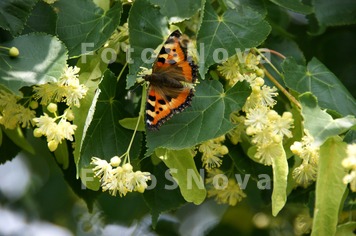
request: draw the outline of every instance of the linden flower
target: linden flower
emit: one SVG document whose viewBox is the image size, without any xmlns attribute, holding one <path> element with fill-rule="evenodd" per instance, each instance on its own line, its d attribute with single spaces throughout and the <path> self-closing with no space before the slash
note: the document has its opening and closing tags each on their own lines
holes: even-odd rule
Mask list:
<svg viewBox="0 0 356 236">
<path fill-rule="evenodd" d="M 33 119 L 33 121 L 36 125 L 38 127 L 34 129 L 34 135 L 35 137 L 39 137 L 43 135 L 47 137 L 48 146 L 50 150 L 51 151 L 55 151 L 57 148 L 59 143 L 61 143 L 63 139 L 67 139 L 68 140 L 73 141 L 74 130 L 75 131 L 77 127 L 78 126 L 72 124 L 65 119 L 67 118 L 63 116 L 55 118 L 49 117 L 48 114 L 44 113 L 45 114 L 41 116 Z M 57 119 L 61 119 L 60 120 L 57 125 L 56 121 Z"/>
<path fill-rule="evenodd" d="M 236 82 L 240 80 L 241 76 L 241 74 L 239 68 L 239 63 L 238 58 L 236 55 L 229 58 L 229 59 L 222 63 L 222 65 L 217 67 L 217 70 L 224 76 L 226 80 L 228 80 L 230 85 L 234 85 Z"/>
<path fill-rule="evenodd" d="M 233 113 L 231 116 L 231 120 L 233 124 L 237 124 L 237 126 L 227 134 L 227 135 L 231 142 L 232 143 L 235 145 L 239 142 L 241 142 L 241 136 L 244 132 L 245 128 L 244 124 L 245 118 L 244 116 L 238 116 L 238 115 Z"/>
<path fill-rule="evenodd" d="M 151 179 L 149 172 L 133 171 L 133 166 L 129 163 L 122 163 L 121 158 L 115 155 L 110 161 L 110 163 L 97 157 L 92 157 L 91 164 L 95 166 L 93 169 L 94 175 L 99 178 L 101 183 L 102 191 L 108 191 L 111 195 L 115 196 L 119 193 L 120 197 L 125 196 L 129 192 L 138 192 L 143 193 L 148 186 L 147 181 Z"/>
<path fill-rule="evenodd" d="M 249 110 L 246 116 L 245 125 L 248 126 L 249 126 L 257 130 L 261 130 L 265 128 L 268 124 L 267 114 L 268 110 L 266 107 L 259 107 L 255 109 L 249 109 Z"/>
<path fill-rule="evenodd" d="M 313 218 L 311 218 L 308 212 L 304 212 L 306 213 L 299 214 L 295 219 L 294 224 L 294 230 L 296 235 L 300 235 L 309 234 L 312 228 L 313 222 Z"/>
<path fill-rule="evenodd" d="M 2 124 L 5 128 L 10 129 L 15 129 L 19 124 L 23 124 L 20 126 L 23 128 L 29 127 L 32 123 L 32 120 L 35 116 L 35 111 L 32 110 L 23 106 L 22 105 L 17 103 L 19 99 L 19 97 L 18 97 L 13 94 L 0 90 L 0 124 Z"/>
<path fill-rule="evenodd" d="M 263 106 L 273 107 L 276 103 L 276 101 L 272 98 L 275 97 L 279 94 L 275 91 L 277 91 L 277 88 L 275 87 L 271 87 L 264 85 L 261 87 L 260 94 L 261 98 L 261 102 Z"/>
<path fill-rule="evenodd" d="M 347 147 L 347 151 L 346 149 L 347 156 L 342 162 L 343 167 L 348 171 L 351 171 L 343 178 L 343 182 L 346 184 L 350 183 L 350 187 L 353 192 L 356 192 L 356 143 L 352 144 L 349 144 Z"/>
<path fill-rule="evenodd" d="M 78 74 L 81 69 L 75 66 L 73 67 L 67 67 L 66 69 L 57 83 L 50 83 L 39 85 L 34 87 L 35 95 L 34 95 L 37 99 L 41 99 L 41 104 L 46 105 L 52 102 L 65 102 L 69 106 L 73 106 L 80 107 L 80 103 L 79 100 L 83 98 L 86 94 L 88 89 L 85 85 L 79 83 Z"/>
<path fill-rule="evenodd" d="M 207 196 L 210 197 L 215 197 L 216 202 L 219 204 L 227 204 L 233 206 L 234 206 L 243 199 L 246 195 L 241 189 L 239 185 L 235 180 L 231 179 L 229 179 L 227 185 L 224 189 L 218 189 L 213 187 L 209 189 L 208 188 Z"/>
<path fill-rule="evenodd" d="M 302 163 L 300 166 L 294 169 L 292 175 L 295 180 L 297 184 L 305 188 L 307 187 L 315 181 L 317 176 L 317 166 L 307 163 Z"/>
<path fill-rule="evenodd" d="M 265 165 L 272 165 L 272 163 L 273 159 L 277 157 L 277 158 L 281 155 L 279 146 L 280 144 L 276 142 L 271 142 L 267 143 L 263 143 L 257 146 L 257 151 L 255 155 L 255 158 L 259 159 L 260 162 Z"/>
<path fill-rule="evenodd" d="M 319 147 L 313 145 L 314 139 L 310 136 L 306 130 L 305 131 L 306 135 L 302 138 L 301 143 L 297 141 L 292 144 L 290 148 L 293 153 L 298 156 L 303 160 L 302 164 L 293 171 L 293 177 L 296 181 L 296 183 L 305 188 L 316 180 L 317 172 L 317 167 L 319 156 Z"/>
<path fill-rule="evenodd" d="M 203 152 L 202 159 L 203 165 L 206 169 L 210 170 L 210 169 L 218 167 L 222 164 L 222 160 L 220 158 L 227 154 L 228 150 L 226 146 L 222 145 L 222 142 L 226 139 L 224 138 L 226 137 L 223 136 L 204 142 L 200 145 L 199 150 L 202 154 Z"/>
<path fill-rule="evenodd" d="M 306 135 L 302 137 L 302 141 L 300 142 L 297 141 L 292 144 L 290 148 L 293 153 L 309 163 L 312 163 L 316 164 L 318 163 L 319 155 L 319 147 L 318 147 L 313 144 L 314 140 L 309 134 Z M 304 133 L 307 133 L 306 129 Z"/>
<path fill-rule="evenodd" d="M 288 112 L 284 112 L 282 116 L 279 116 L 276 111 L 271 110 L 268 114 L 268 117 L 271 122 L 269 126 L 271 127 L 272 133 L 274 135 L 287 136 L 285 137 L 291 138 L 292 136 L 292 132 L 289 130 L 294 126 L 292 126 L 294 121 L 292 117 L 292 113 Z"/>
</svg>

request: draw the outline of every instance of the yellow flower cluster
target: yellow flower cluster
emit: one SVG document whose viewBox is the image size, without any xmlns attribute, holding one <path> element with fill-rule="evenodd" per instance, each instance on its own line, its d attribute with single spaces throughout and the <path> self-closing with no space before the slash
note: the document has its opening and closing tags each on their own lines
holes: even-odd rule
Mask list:
<svg viewBox="0 0 356 236">
<path fill-rule="evenodd" d="M 22 128 L 28 127 L 32 124 L 32 120 L 35 116 L 35 111 L 31 110 L 30 107 L 36 107 L 36 101 L 31 102 L 29 107 L 25 107 L 18 103 L 20 98 L 13 94 L 7 92 L 3 90 L 0 90 L 0 124 L 5 126 L 5 128 L 10 129 L 15 129 L 20 123 Z"/>
<path fill-rule="evenodd" d="M 47 106 L 47 110 L 51 113 L 53 113 L 54 117 L 50 117 L 47 113 L 37 118 L 33 118 L 33 122 L 36 124 L 37 128 L 34 129 L 34 137 L 40 137 L 43 135 L 47 137 L 48 147 L 50 151 L 55 151 L 60 143 L 65 139 L 73 141 L 73 136 L 77 126 L 72 124 L 68 120 L 73 120 L 73 114 L 70 108 L 66 109 L 62 116 L 57 116 L 57 104 L 51 103 Z M 59 121 L 57 124 L 57 119 Z"/>
<path fill-rule="evenodd" d="M 223 143 L 225 139 L 225 136 L 220 136 L 220 137 L 204 142 L 199 146 L 199 151 L 204 154 L 202 154 L 202 162 L 204 167 L 208 170 L 221 166 L 222 162 L 221 158 L 228 153 L 228 148 L 224 145 L 222 145 L 222 141 Z"/>
<path fill-rule="evenodd" d="M 234 85 L 237 81 L 246 81 L 250 84 L 252 91 L 245 104 L 242 110 L 246 113 L 245 117 L 234 113 L 230 116 L 233 123 L 237 124 L 236 128 L 229 132 L 228 136 L 235 145 L 241 140 L 241 135 L 246 128 L 246 134 L 252 137 L 252 143 L 256 145 L 257 149 L 255 156 L 262 164 L 268 165 L 272 165 L 272 158 L 276 156 L 276 152 L 284 137 L 291 138 L 292 134 L 290 130 L 293 126 L 293 120 L 291 112 L 284 112 L 282 116 L 272 109 L 276 102 L 274 98 L 278 95 L 277 88 L 268 86 L 264 84 L 265 82 L 263 78 L 264 74 L 263 70 L 258 67 L 259 66 L 261 57 L 254 55 L 251 51 L 242 55 L 236 55 L 230 58 L 220 66 L 218 66 L 218 69 L 228 82 L 230 86 Z"/>
<path fill-rule="evenodd" d="M 34 89 L 35 92 L 34 97 L 39 100 L 42 105 L 48 105 L 46 110 L 53 115 L 45 113 L 39 117 L 33 118 L 32 120 L 38 128 L 34 128 L 34 136 L 36 137 L 47 136 L 48 147 L 50 151 L 55 151 L 60 143 L 65 139 L 73 141 L 73 136 L 77 126 L 72 124 L 68 121 L 74 121 L 74 115 L 71 109 L 72 106 L 80 107 L 80 100 L 85 96 L 88 89 L 85 85 L 81 84 L 78 78 L 79 68 L 75 67 L 67 67 L 66 69 L 57 82 L 48 83 L 35 86 Z M 62 115 L 57 115 L 57 102 L 65 102 L 69 106 Z"/>
<path fill-rule="evenodd" d="M 305 188 L 307 187 L 315 181 L 317 176 L 317 167 L 319 156 L 319 148 L 313 144 L 314 140 L 308 133 L 309 132 L 305 131 L 306 135 L 302 138 L 301 142 L 297 141 L 293 143 L 290 148 L 293 153 L 298 156 L 302 159 L 302 164 L 298 167 L 294 169 L 292 175 L 295 180 L 297 184 Z"/>
<path fill-rule="evenodd" d="M 347 151 L 346 149 L 347 156 L 342 162 L 343 167 L 349 172 L 343 179 L 343 182 L 346 184 L 350 184 L 350 189 L 351 187 L 352 192 L 356 192 L 356 143 L 352 144 L 349 144 L 347 147 Z"/>
<path fill-rule="evenodd" d="M 236 82 L 250 79 L 249 76 L 255 74 L 259 76 L 263 76 L 263 71 L 258 67 L 261 57 L 254 54 L 248 51 L 242 53 L 236 54 L 228 59 L 219 66 L 217 68 L 221 75 L 225 77 L 228 82 L 230 86 L 233 86 Z"/>
<path fill-rule="evenodd" d="M 34 90 L 36 99 L 41 99 L 41 105 L 47 105 L 51 102 L 66 102 L 67 105 L 71 107 L 72 106 L 80 107 L 80 102 L 78 101 L 85 96 L 88 89 L 85 85 L 81 84 L 78 78 L 78 74 L 81 69 L 75 66 L 73 67 L 68 67 L 62 75 L 58 82 L 48 83 L 40 85 L 35 86 Z"/>
<path fill-rule="evenodd" d="M 92 157 L 91 164 L 94 165 L 93 171 L 96 177 L 100 179 L 101 183 L 102 191 L 109 191 L 110 195 L 116 196 L 118 192 L 120 196 L 125 196 L 128 192 L 132 192 L 134 191 L 138 192 L 143 193 L 148 186 L 147 181 L 151 179 L 149 172 L 133 171 L 133 166 L 129 163 L 122 163 L 120 157 L 114 156 L 110 161 L 110 163 L 97 157 Z"/>
<path fill-rule="evenodd" d="M 202 163 L 208 173 L 208 177 L 206 181 L 208 193 L 208 197 L 214 197 L 216 201 L 220 204 L 228 204 L 233 206 L 242 200 L 242 198 L 246 196 L 244 192 L 240 188 L 239 184 L 233 179 L 230 179 L 226 176 L 225 176 L 223 171 L 219 169 L 222 163 L 222 157 L 228 153 L 228 148 L 222 144 L 225 140 L 225 136 L 220 136 L 220 137 L 204 142 L 199 146 L 199 150 L 202 154 Z"/>
<path fill-rule="evenodd" d="M 217 169 L 212 170 L 208 171 L 208 177 L 206 181 L 208 192 L 208 197 L 214 197 L 214 198 L 218 204 L 228 204 L 234 206 L 243 199 L 246 195 L 241 189 L 239 184 L 232 178 L 228 179 L 221 170 Z"/>
</svg>

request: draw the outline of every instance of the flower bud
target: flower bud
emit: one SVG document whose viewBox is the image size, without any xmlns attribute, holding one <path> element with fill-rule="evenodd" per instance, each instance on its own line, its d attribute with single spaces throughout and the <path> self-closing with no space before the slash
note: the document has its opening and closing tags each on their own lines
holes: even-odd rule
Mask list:
<svg viewBox="0 0 356 236">
<path fill-rule="evenodd" d="M 11 47 L 9 50 L 9 55 L 12 57 L 18 57 L 19 56 L 19 52 L 18 48 L 14 47 Z"/>
<path fill-rule="evenodd" d="M 52 141 L 48 142 L 48 147 L 51 152 L 53 152 L 57 149 L 58 145 L 58 144 L 59 143 L 54 140 L 50 140 Z"/>
<path fill-rule="evenodd" d="M 131 164 L 129 163 L 127 163 L 122 166 L 122 167 L 124 171 L 128 172 L 132 171 L 133 168 Z"/>
<path fill-rule="evenodd" d="M 39 106 L 37 101 L 32 100 L 29 105 L 30 108 L 33 109 L 37 109 L 38 107 Z"/>
<path fill-rule="evenodd" d="M 52 113 L 55 113 L 57 110 L 57 104 L 53 103 L 50 103 L 47 107 L 48 111 Z"/>
<path fill-rule="evenodd" d="M 35 128 L 33 132 L 34 137 L 38 138 L 42 136 L 43 135 L 39 128 Z"/>
<path fill-rule="evenodd" d="M 111 166 L 116 167 L 120 165 L 121 161 L 121 159 L 117 156 L 115 156 L 111 158 L 110 161 Z"/>
</svg>

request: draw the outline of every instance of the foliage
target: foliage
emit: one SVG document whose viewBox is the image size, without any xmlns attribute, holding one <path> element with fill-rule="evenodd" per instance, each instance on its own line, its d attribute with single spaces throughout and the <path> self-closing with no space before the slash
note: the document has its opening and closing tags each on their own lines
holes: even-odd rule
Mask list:
<svg viewBox="0 0 356 236">
<path fill-rule="evenodd" d="M 84 199 L 91 210 L 101 211 L 108 222 L 130 223 L 148 213 L 152 216 L 151 226 L 159 233 L 165 223 L 168 230 L 173 231 L 172 225 L 188 224 L 178 216 L 187 209 L 198 217 L 196 223 L 204 222 L 202 210 L 213 209 L 209 199 L 215 199 L 213 215 L 221 224 L 207 226 L 199 231 L 225 232 L 221 226 L 228 224 L 235 233 L 253 234 L 262 231 L 276 231 L 274 222 L 283 221 L 293 226 L 289 233 L 320 235 L 338 235 L 354 230 L 353 205 L 356 180 L 355 120 L 356 108 L 354 75 L 355 58 L 345 59 L 356 49 L 352 40 L 348 49 L 342 42 L 356 37 L 354 30 L 356 4 L 350 0 L 335 2 L 329 0 L 301 1 L 209 0 L 173 1 L 155 0 L 116 1 L 102 0 L 67 0 L 19 1 L 1 0 L 0 5 L 0 132 L 0 164 L 12 161 L 20 151 L 30 158 L 49 150 L 58 167 L 63 171 L 67 183 L 79 197 Z M 170 33 L 177 29 L 189 36 L 188 53 L 199 67 L 199 78 L 190 107 L 175 115 L 157 130 L 145 130 L 145 108 L 147 84 L 142 78 L 142 72 L 152 68 L 155 56 Z M 249 229 L 232 224 L 248 210 Z M 179 223 L 170 221 L 159 215 L 173 214 L 174 210 Z M 335 49 L 329 43 L 338 32 L 344 40 L 333 41 Z M 77 189 L 80 183 L 88 189 Z M 141 209 L 130 212 L 136 205 Z"/>
</svg>

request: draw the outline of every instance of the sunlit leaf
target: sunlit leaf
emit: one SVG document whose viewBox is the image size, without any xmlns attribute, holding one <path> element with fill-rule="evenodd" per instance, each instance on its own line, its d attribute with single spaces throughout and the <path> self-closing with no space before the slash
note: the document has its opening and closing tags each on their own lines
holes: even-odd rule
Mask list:
<svg viewBox="0 0 356 236">
<path fill-rule="evenodd" d="M 272 215 L 275 216 L 280 212 L 286 203 L 287 199 L 287 181 L 289 169 L 288 168 L 288 164 L 285 152 L 282 143 L 278 144 L 280 145 L 276 145 L 274 152 L 276 154 L 272 159 L 273 177 L 273 181 L 272 204 Z"/>
<path fill-rule="evenodd" d="M 16 94 L 20 94 L 19 89 L 24 86 L 28 86 L 56 81 L 61 75 L 66 67 L 67 51 L 62 42 L 58 40 L 58 38 L 52 36 L 40 34 L 32 34 L 20 36 L 11 41 L 2 44 L 2 46 L 13 47 L 17 47 L 21 54 L 15 58 L 10 57 L 6 54 L 0 53 L 0 84 L 2 84 Z"/>
<path fill-rule="evenodd" d="M 316 146 L 322 145 L 323 142 L 330 137 L 340 134 L 346 131 L 351 127 L 356 125 L 356 121 L 355 117 L 351 116 L 347 116 L 342 118 L 334 119 L 327 113 L 319 108 L 316 98 L 310 93 L 306 93 L 300 96 L 300 100 L 302 105 L 302 115 L 304 119 L 304 127 L 307 129 L 314 139 L 314 142 Z"/>
<path fill-rule="evenodd" d="M 342 142 L 341 138 L 337 137 L 334 137 L 327 140 L 320 148 L 320 156 L 318 166 L 318 171 L 316 185 L 316 196 L 312 232 L 311 236 L 324 235 L 335 235 L 338 219 L 339 209 L 344 192 L 347 186 L 342 180 L 347 173 L 341 164 L 346 155 L 346 143 Z"/>
<path fill-rule="evenodd" d="M 195 204 L 201 204 L 204 200 L 206 196 L 206 191 L 204 185 L 204 181 L 197 170 L 194 160 L 195 153 L 192 149 L 176 150 L 160 149 L 155 150 L 155 155 L 161 159 L 165 163 L 169 169 L 172 176 L 178 184 L 182 195 L 187 202 L 191 202 Z"/>
</svg>

